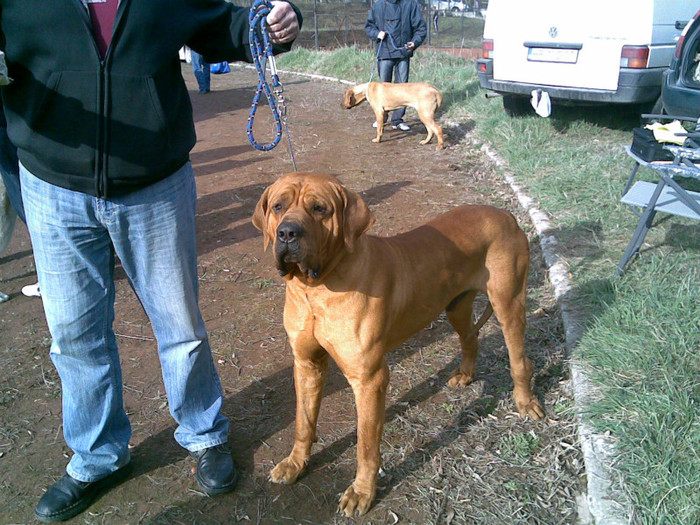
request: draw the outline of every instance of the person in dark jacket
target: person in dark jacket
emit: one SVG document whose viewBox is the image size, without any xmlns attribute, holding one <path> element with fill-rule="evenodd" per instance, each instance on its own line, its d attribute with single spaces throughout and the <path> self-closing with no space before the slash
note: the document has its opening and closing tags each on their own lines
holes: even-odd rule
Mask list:
<svg viewBox="0 0 700 525">
<path fill-rule="evenodd" d="M 115 290 L 114 279 L 115 255 L 122 265 L 149 318 L 155 334 L 170 411 L 177 423 L 175 439 L 197 459 L 195 478 L 206 494 L 218 494 L 234 489 L 238 476 L 227 442 L 229 422 L 221 413 L 223 395 L 199 307 L 195 222 L 196 189 L 189 154 L 196 141 L 190 98 L 182 76 L 178 52 L 184 44 L 202 54 L 207 62 L 252 60 L 248 43 L 248 10 L 222 0 L 51 0 L 0 0 L 0 42 L 4 47 L 11 84 L 1 87 L 9 140 L 17 147 L 23 204 L 33 248 L 46 318 L 52 338 L 50 355 L 61 377 L 64 437 L 73 454 L 62 477 L 41 497 L 34 516 L 41 521 L 63 521 L 85 510 L 102 491 L 124 481 L 132 466 L 128 447 L 132 429 L 124 407 L 121 369 L 113 326 Z M 301 15 L 293 5 L 277 0 L 266 18 L 275 52 L 287 51 L 300 31 Z"/>
<path fill-rule="evenodd" d="M 410 65 L 410 60 L 415 50 L 424 42 L 427 32 L 427 27 L 422 15 L 420 6 L 416 0 L 377 0 L 372 7 L 369 12 L 365 27 L 365 31 L 372 41 L 378 41 L 378 51 L 377 55 L 379 76 L 383 82 L 392 82 L 401 83 L 408 82 Z M 401 108 L 392 112 L 391 121 L 393 128 L 407 131 L 411 129 L 403 120 L 406 108 Z"/>
</svg>

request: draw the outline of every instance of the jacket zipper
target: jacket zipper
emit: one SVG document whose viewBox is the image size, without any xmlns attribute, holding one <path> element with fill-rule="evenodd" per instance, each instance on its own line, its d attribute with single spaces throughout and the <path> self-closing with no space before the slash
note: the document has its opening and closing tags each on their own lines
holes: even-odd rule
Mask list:
<svg viewBox="0 0 700 525">
<path fill-rule="evenodd" d="M 98 117 L 98 122 L 96 142 L 97 150 L 96 183 L 96 192 L 98 198 L 105 198 L 107 185 L 105 168 L 107 160 L 106 145 L 106 137 L 107 133 L 106 126 L 107 119 L 106 118 L 106 74 L 104 61 L 100 60 L 98 80 L 98 106 L 100 110 Z"/>
<path fill-rule="evenodd" d="M 93 42 L 94 50 L 99 59 L 97 106 L 100 110 L 97 117 L 96 156 L 97 164 L 95 168 L 96 193 L 98 198 L 105 198 L 107 194 L 107 175 L 108 153 L 107 149 L 108 139 L 108 132 L 107 128 L 109 91 L 108 83 L 107 64 L 110 57 L 112 47 L 115 39 L 113 38 L 109 45 L 104 59 L 100 56 L 100 52 L 92 32 L 90 15 L 82 0 L 74 0 L 79 5 L 82 16 L 86 23 L 86 28 Z M 117 12 L 112 33 L 114 38 L 117 34 L 128 0 L 119 0 Z"/>
</svg>

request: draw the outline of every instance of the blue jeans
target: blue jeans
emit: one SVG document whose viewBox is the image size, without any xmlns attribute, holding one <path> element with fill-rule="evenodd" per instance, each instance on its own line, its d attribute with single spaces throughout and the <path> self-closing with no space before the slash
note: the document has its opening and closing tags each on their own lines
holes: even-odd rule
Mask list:
<svg viewBox="0 0 700 525">
<path fill-rule="evenodd" d="M 51 357 L 62 381 L 64 438 L 74 452 L 66 471 L 80 481 L 95 481 L 126 464 L 130 458 L 128 446 L 132 432 L 122 399 L 122 374 L 113 326 L 115 289 L 113 280 L 116 253 L 151 322 L 156 339 L 170 411 L 178 425 L 174 436 L 180 445 L 192 452 L 227 442 L 229 422 L 220 412 L 223 396 L 198 303 L 198 284 L 195 227 L 196 191 L 192 166 L 188 163 L 170 177 L 126 196 L 106 200 L 58 187 L 40 180 L 20 165 L 22 192 L 47 322 L 52 336 Z"/>
<path fill-rule="evenodd" d="M 403 83 L 408 82 L 410 65 L 410 59 L 406 57 L 398 59 L 380 59 L 378 62 L 378 70 L 381 81 L 386 82 L 392 82 L 392 78 L 395 83 Z M 395 126 L 402 122 L 406 111 L 405 107 L 392 111 L 391 118 L 391 123 Z"/>
<path fill-rule="evenodd" d="M 191 60 L 194 74 L 198 84 L 200 93 L 205 93 L 210 91 L 210 64 L 203 61 L 203 56 L 191 49 Z"/>
</svg>

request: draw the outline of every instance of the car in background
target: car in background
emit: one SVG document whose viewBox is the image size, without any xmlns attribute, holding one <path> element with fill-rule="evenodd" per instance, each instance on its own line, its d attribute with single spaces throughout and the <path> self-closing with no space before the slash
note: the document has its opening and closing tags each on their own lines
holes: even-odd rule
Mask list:
<svg viewBox="0 0 700 525">
<path fill-rule="evenodd" d="M 459 13 L 468 11 L 468 6 L 466 2 L 457 0 L 457 1 L 454 0 L 450 2 L 450 11 L 453 13 Z"/>
<path fill-rule="evenodd" d="M 465 12 L 469 9 L 466 3 L 460 0 L 431 0 L 429 3 L 431 9 L 436 9 L 442 12 L 449 13 L 447 12 L 456 13 Z"/>
<path fill-rule="evenodd" d="M 700 118 L 700 11 L 697 12 L 692 20 L 686 24 L 678 42 L 669 68 L 664 74 L 663 78 L 661 95 L 652 113 L 684 117 Z"/>
<path fill-rule="evenodd" d="M 448 11 L 450 7 L 450 0 L 430 0 L 429 5 L 431 9 L 437 9 L 440 11 Z"/>
<path fill-rule="evenodd" d="M 687 0 L 592 0 L 583 3 L 576 0 L 490 0 L 485 20 L 482 47 L 482 58 L 477 61 L 477 72 L 481 86 L 502 95 L 505 112 L 513 116 L 531 111 L 530 97 L 535 93 L 559 104 L 622 104 L 652 107 L 660 96 L 663 74 L 671 62 L 682 27 L 678 22 L 690 20 L 698 8 L 698 3 Z"/>
</svg>

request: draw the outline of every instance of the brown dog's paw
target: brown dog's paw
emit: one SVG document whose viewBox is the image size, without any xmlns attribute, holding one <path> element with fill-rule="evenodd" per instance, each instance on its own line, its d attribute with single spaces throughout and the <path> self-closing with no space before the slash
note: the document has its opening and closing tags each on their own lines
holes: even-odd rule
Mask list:
<svg viewBox="0 0 700 525">
<path fill-rule="evenodd" d="M 522 418 L 530 417 L 534 420 L 538 420 L 544 418 L 545 416 L 544 410 L 539 402 L 533 397 L 532 397 L 525 401 L 520 401 L 516 400 L 516 404 L 519 413 Z"/>
<path fill-rule="evenodd" d="M 354 485 L 352 485 L 347 488 L 340 501 L 338 509 L 339 512 L 343 512 L 347 517 L 351 517 L 355 514 L 359 516 L 364 515 L 370 508 L 374 499 L 374 493 L 370 494 L 360 494 L 355 491 Z"/>
<path fill-rule="evenodd" d="M 295 482 L 305 469 L 306 465 L 305 463 L 299 464 L 289 457 L 286 458 L 274 467 L 270 473 L 271 482 L 285 484 L 291 484 Z"/>
<path fill-rule="evenodd" d="M 458 369 L 448 381 L 448 386 L 453 388 L 462 387 L 467 385 L 474 381 L 474 374 L 467 374 Z"/>
<path fill-rule="evenodd" d="M 372 142 L 375 143 L 379 143 L 380 141 L 380 139 L 376 138 L 372 139 Z"/>
</svg>

